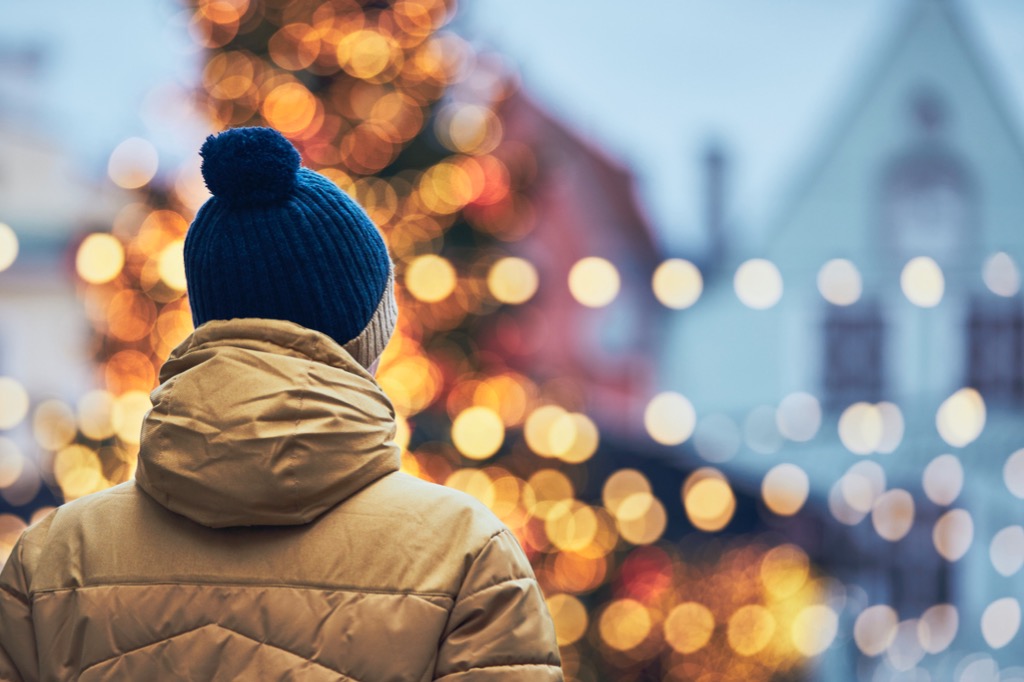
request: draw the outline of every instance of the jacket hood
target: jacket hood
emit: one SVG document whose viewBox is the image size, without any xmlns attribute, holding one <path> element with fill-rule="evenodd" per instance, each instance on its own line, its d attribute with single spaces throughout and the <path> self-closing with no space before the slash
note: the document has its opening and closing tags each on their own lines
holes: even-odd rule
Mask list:
<svg viewBox="0 0 1024 682">
<path fill-rule="evenodd" d="M 174 350 L 160 372 L 161 385 L 150 395 L 154 406 L 144 421 L 136 480 L 139 486 L 162 505 L 205 526 L 296 525 L 309 522 L 375 480 L 400 468 L 400 451 L 394 440 L 396 429 L 394 409 L 371 375 L 346 351 L 326 335 L 289 322 L 259 319 L 239 319 L 204 323 Z"/>
</svg>

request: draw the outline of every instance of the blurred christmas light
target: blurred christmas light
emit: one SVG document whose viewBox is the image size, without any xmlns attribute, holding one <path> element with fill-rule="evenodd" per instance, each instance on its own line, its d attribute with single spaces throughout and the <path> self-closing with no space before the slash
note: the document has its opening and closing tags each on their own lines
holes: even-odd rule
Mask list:
<svg viewBox="0 0 1024 682">
<path fill-rule="evenodd" d="M 661 263 L 655 270 L 652 280 L 652 288 L 655 295 L 662 304 L 669 308 L 680 310 L 690 307 L 698 300 L 703 290 L 703 279 L 699 269 L 692 263 L 683 259 L 668 259 Z"/>
<path fill-rule="evenodd" d="M 1008 297 L 1014 297 L 1020 290 L 1020 273 L 1013 259 L 1006 252 L 998 252 L 989 257 L 985 262 L 983 268 L 983 279 L 988 289 L 999 296 Z"/>
<path fill-rule="evenodd" d="M 587 307 L 598 308 L 603 307 L 611 303 L 619 293 L 620 285 L 620 279 L 618 271 L 613 264 L 603 258 L 593 257 L 588 257 L 580 260 L 573 265 L 569 272 L 568 283 L 571 294 L 579 302 Z"/>
<path fill-rule="evenodd" d="M 0 272 L 6 270 L 13 264 L 17 257 L 19 250 L 19 243 L 17 235 L 11 227 L 4 223 L 0 222 Z"/>
<path fill-rule="evenodd" d="M 862 281 L 860 273 L 856 267 L 851 261 L 844 259 L 834 259 L 825 263 L 819 271 L 817 278 L 818 289 L 824 299 L 833 305 L 844 306 L 851 305 L 859 300 L 862 292 Z"/>
<path fill-rule="evenodd" d="M 941 269 L 935 261 L 928 257 L 921 256 L 910 260 L 904 267 L 901 273 L 900 282 L 903 293 L 911 303 L 920 307 L 927 308 L 935 307 L 942 299 L 945 287 L 944 277 Z"/>
<path fill-rule="evenodd" d="M 778 303 L 783 293 L 783 281 L 780 273 L 776 265 L 770 261 L 763 259 L 751 259 L 740 265 L 734 276 L 734 287 L 736 295 L 744 305 L 757 310 L 767 309 L 772 307 Z"/>
<path fill-rule="evenodd" d="M 81 279 L 91 284 L 102 284 L 110 281 L 117 277 L 121 272 L 125 262 L 125 253 L 120 241 L 112 235 L 103 233 L 95 233 L 87 236 L 82 242 L 78 249 L 76 256 L 76 270 Z"/>
<path fill-rule="evenodd" d="M 28 413 L 30 406 L 28 393 L 21 383 L 12 377 L 0 377 L 0 430 L 6 430 L 14 428 L 24 420 Z"/>
<path fill-rule="evenodd" d="M 986 409 L 984 401 L 978 391 L 972 388 L 965 388 L 957 391 L 940 405 L 936 415 L 936 425 L 941 438 L 953 447 L 963 447 L 976 440 L 983 430 L 986 419 Z"/>
<path fill-rule="evenodd" d="M 155 177 L 158 167 L 158 153 L 153 144 L 141 138 L 129 138 L 118 144 L 111 154 L 108 163 L 108 175 L 115 184 L 126 189 L 137 189 L 149 183 Z"/>
<path fill-rule="evenodd" d="M 648 433 L 655 441 L 664 445 L 677 445 L 686 441 L 693 433 L 697 423 L 696 413 L 693 406 L 687 398 L 675 392 L 664 392 L 654 397 L 647 405 L 644 415 L 644 423 Z"/>
</svg>

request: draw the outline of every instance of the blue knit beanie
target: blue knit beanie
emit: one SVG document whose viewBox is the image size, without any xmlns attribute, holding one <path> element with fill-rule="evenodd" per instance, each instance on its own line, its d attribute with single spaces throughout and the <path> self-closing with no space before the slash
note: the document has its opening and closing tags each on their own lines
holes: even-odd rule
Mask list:
<svg viewBox="0 0 1024 682">
<path fill-rule="evenodd" d="M 380 355 L 394 330 L 397 318 L 393 266 L 380 233 L 360 206 L 326 177 L 300 166 L 301 158 L 292 144 L 273 128 L 235 128 L 207 138 L 200 151 L 204 181 L 213 195 L 199 210 L 187 234 L 184 249 L 185 272 L 193 319 L 196 326 L 213 319 L 256 318 L 286 320 L 326 334 L 348 350 L 359 363 L 368 368 Z"/>
</svg>

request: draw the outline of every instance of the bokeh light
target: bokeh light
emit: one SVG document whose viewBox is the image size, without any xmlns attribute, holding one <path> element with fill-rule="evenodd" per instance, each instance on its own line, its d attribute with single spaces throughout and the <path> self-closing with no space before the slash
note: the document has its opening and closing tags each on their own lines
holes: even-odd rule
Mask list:
<svg viewBox="0 0 1024 682">
<path fill-rule="evenodd" d="M 715 628 L 715 619 L 712 611 L 702 604 L 695 602 L 685 602 L 674 607 L 669 613 L 664 624 L 664 633 L 666 641 L 676 651 L 682 654 L 690 654 L 703 648 L 710 640 Z"/>
<path fill-rule="evenodd" d="M 492 456 L 500 449 L 505 437 L 505 428 L 500 416 L 492 409 L 482 406 L 475 406 L 462 411 L 453 421 L 451 430 L 452 440 L 458 450 L 467 458 L 477 460 L 487 459 Z"/>
<path fill-rule="evenodd" d="M 931 501 L 938 505 L 947 506 L 953 503 L 959 495 L 963 487 L 964 471 L 959 459 L 955 456 L 950 454 L 944 454 L 932 460 L 925 468 L 923 475 L 923 488 L 926 495 Z"/>
<path fill-rule="evenodd" d="M 933 542 L 940 556 L 951 562 L 957 561 L 962 558 L 970 548 L 974 535 L 974 525 L 972 517 L 968 511 L 961 509 L 955 509 L 947 512 L 938 519 L 933 530 Z"/>
<path fill-rule="evenodd" d="M 744 305 L 757 310 L 770 308 L 777 304 L 781 298 L 783 291 L 783 281 L 780 273 L 776 265 L 770 261 L 763 259 L 751 259 L 740 265 L 734 276 L 734 289 L 737 296 Z"/>
<path fill-rule="evenodd" d="M 613 264 L 605 259 L 597 257 L 586 257 L 576 262 L 569 271 L 568 284 L 572 296 L 580 303 L 588 307 L 595 308 L 603 307 L 611 303 L 619 293 L 620 285 L 620 277 L 618 271 Z"/>
<path fill-rule="evenodd" d="M 876 499 L 871 511 L 872 524 L 880 537 L 891 542 L 895 542 L 905 537 L 913 525 L 915 510 L 914 500 L 911 494 L 905 490 L 899 489 L 893 489 L 883 493 Z"/>
<path fill-rule="evenodd" d="M 1007 297 L 1014 297 L 1020 290 L 1020 274 L 1017 266 L 1011 256 L 1004 252 L 998 252 L 986 259 L 983 268 L 983 280 L 990 291 L 1000 296 Z"/>
<path fill-rule="evenodd" d="M 682 259 L 674 258 L 663 261 L 655 270 L 652 279 L 652 289 L 657 299 L 664 305 L 669 308 L 678 310 L 690 307 L 699 299 L 703 289 L 703 279 L 699 269 L 692 262 Z"/>
<path fill-rule="evenodd" d="M 80 278 L 89 284 L 102 284 L 110 281 L 117 277 L 121 272 L 125 262 L 125 253 L 120 241 L 112 235 L 104 233 L 95 233 L 87 236 L 80 245 L 76 255 L 76 270 Z"/>
<path fill-rule="evenodd" d="M 142 187 L 150 182 L 156 174 L 159 160 L 157 151 L 153 144 L 141 138 L 133 137 L 123 141 L 112 151 L 108 163 L 108 175 L 115 184 L 126 189 L 136 189 Z"/>
<path fill-rule="evenodd" d="M 954 447 L 964 447 L 979 437 L 985 425 L 986 419 L 986 408 L 985 403 L 978 391 L 972 388 L 965 388 L 957 391 L 940 405 L 936 415 L 936 425 L 939 433 L 945 442 Z"/>
<path fill-rule="evenodd" d="M 803 506 L 807 499 L 810 488 L 810 484 L 808 476 L 798 465 L 786 463 L 774 466 L 765 476 L 762 483 L 762 496 L 767 507 L 774 513 L 781 516 L 791 516 L 797 513 Z"/>
<path fill-rule="evenodd" d="M 1014 525 L 1002 529 L 994 534 L 990 545 L 989 554 L 991 562 L 996 572 L 1003 576 L 1010 576 L 1016 574 L 1024 565 L 1024 526 Z"/>
<path fill-rule="evenodd" d="M 820 404 L 814 396 L 803 392 L 796 392 L 786 396 L 779 404 L 776 414 L 776 423 L 779 433 L 787 439 L 798 442 L 805 442 L 814 438 L 821 425 L 822 413 Z"/>
<path fill-rule="evenodd" d="M 684 482 L 682 493 L 683 504 L 688 518 L 695 527 L 702 531 L 715 532 L 724 528 L 731 520 L 735 511 L 736 501 L 733 491 L 726 478 L 720 471 L 710 468 L 704 468 L 694 471 Z"/>
<path fill-rule="evenodd" d="M 410 294 L 421 301 L 435 303 L 448 298 L 454 290 L 457 282 L 455 269 L 448 260 L 440 256 L 432 254 L 425 254 L 414 259 L 408 266 L 405 272 L 405 285 Z"/>
<path fill-rule="evenodd" d="M 11 227 L 5 223 L 0 222 L 0 272 L 7 270 L 15 261 L 19 252 L 19 241 L 17 235 Z"/>
<path fill-rule="evenodd" d="M 488 286 L 492 294 L 498 301 L 508 304 L 520 304 L 529 300 L 537 291 L 539 280 L 536 268 L 527 260 L 515 257 L 504 257 L 495 262 L 490 268 L 487 278 Z"/>
<path fill-rule="evenodd" d="M 1021 624 L 1021 609 L 1018 600 L 1012 597 L 1006 597 L 997 600 L 988 605 L 982 615 L 981 626 L 982 634 L 987 644 L 995 650 L 1007 646 L 1016 636 Z"/>
<path fill-rule="evenodd" d="M 690 401 L 681 394 L 673 392 L 663 392 L 654 397 L 647 405 L 644 415 L 644 423 L 648 433 L 655 441 L 664 445 L 677 445 L 683 443 L 693 435 L 697 421 L 695 409 Z"/>
<path fill-rule="evenodd" d="M 945 289 L 945 280 L 941 269 L 935 261 L 929 257 L 921 256 L 910 260 L 904 267 L 901 273 L 900 282 L 903 293 L 911 303 L 923 308 L 929 308 L 937 306 L 942 300 Z"/>
<path fill-rule="evenodd" d="M 12 377 L 0 377 L 0 430 L 6 430 L 14 428 L 24 420 L 28 413 L 30 406 L 28 393 L 21 383 Z"/>
<path fill-rule="evenodd" d="M 857 616 L 854 626 L 854 638 L 857 646 L 865 656 L 877 656 L 883 653 L 895 639 L 898 622 L 898 617 L 895 611 L 889 606 L 885 604 L 878 604 L 865 609 Z"/>
<path fill-rule="evenodd" d="M 817 276 L 817 283 L 818 289 L 823 298 L 830 303 L 840 306 L 848 306 L 859 301 L 862 291 L 862 279 L 859 271 L 851 261 L 844 259 L 834 259 L 824 263 Z"/>
</svg>

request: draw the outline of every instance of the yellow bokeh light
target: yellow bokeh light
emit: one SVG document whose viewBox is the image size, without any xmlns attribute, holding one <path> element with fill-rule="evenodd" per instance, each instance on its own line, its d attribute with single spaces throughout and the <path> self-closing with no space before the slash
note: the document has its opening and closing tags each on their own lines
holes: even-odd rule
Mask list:
<svg viewBox="0 0 1024 682">
<path fill-rule="evenodd" d="M 533 410 L 527 418 L 524 425 L 524 437 L 529 448 L 535 453 L 543 457 L 554 457 L 556 452 L 552 439 L 554 428 L 567 413 L 565 409 L 556 405 L 544 405 Z"/>
<path fill-rule="evenodd" d="M 616 525 L 621 536 L 625 540 L 635 545 L 647 545 L 658 541 L 662 536 L 667 525 L 667 513 L 661 501 L 648 493 L 637 493 L 626 498 L 623 504 L 619 506 L 619 513 L 616 517 Z"/>
<path fill-rule="evenodd" d="M 671 392 L 663 392 L 654 397 L 645 408 L 644 421 L 647 432 L 655 441 L 664 445 L 678 445 L 690 438 L 696 426 L 696 412 L 691 402 L 679 393 Z"/>
<path fill-rule="evenodd" d="M 864 655 L 872 657 L 880 655 L 888 648 L 895 638 L 898 622 L 898 617 L 896 613 L 889 605 L 879 604 L 865 609 L 857 616 L 854 626 L 854 638 L 858 647 Z"/>
<path fill-rule="evenodd" d="M 775 618 L 765 607 L 755 604 L 749 604 L 738 609 L 729 619 L 727 631 L 728 642 L 734 651 L 741 656 L 752 656 L 763 650 L 770 642 L 775 632 L 776 626 Z"/>
<path fill-rule="evenodd" d="M 125 140 L 118 145 L 111 154 L 108 162 L 108 174 L 112 181 L 119 186 L 126 189 L 137 189 L 149 183 L 157 173 L 159 160 L 157 150 L 149 141 L 140 138 L 134 137 Z"/>
<path fill-rule="evenodd" d="M 650 633 L 652 628 L 652 620 L 649 612 L 643 604 L 633 599 L 620 599 L 610 603 L 600 616 L 599 623 L 599 629 L 602 640 L 611 648 L 621 651 L 627 651 L 636 647 L 644 641 Z"/>
<path fill-rule="evenodd" d="M 547 597 L 546 602 L 555 627 L 557 642 L 559 646 L 568 646 L 579 640 L 586 631 L 588 623 L 588 617 L 586 609 L 577 597 L 566 594 L 555 594 Z"/>
<path fill-rule="evenodd" d="M 774 600 L 783 600 L 797 593 L 806 583 L 809 576 L 810 566 L 809 559 L 804 551 L 795 545 L 786 544 L 773 548 L 767 552 L 762 559 L 759 571 L 761 581 L 767 594 Z"/>
<path fill-rule="evenodd" d="M 602 489 L 602 502 L 612 515 L 618 517 L 620 513 L 620 509 L 627 501 L 639 495 L 650 497 L 651 493 L 651 487 L 645 475 L 636 469 L 623 469 L 615 472 L 607 479 Z M 638 513 L 642 514 L 645 510 L 641 509 Z"/>
<path fill-rule="evenodd" d="M 167 286 L 178 291 L 184 291 L 186 287 L 186 282 L 184 262 L 184 240 L 175 240 L 166 246 L 160 254 L 158 261 L 158 271 L 161 279 Z"/>
<path fill-rule="evenodd" d="M 530 513 L 541 518 L 546 518 L 559 503 L 573 497 L 574 493 L 573 485 L 567 476 L 560 471 L 553 469 L 541 469 L 532 474 L 527 481 L 527 485 L 532 494 L 533 500 L 532 504 L 527 505 Z"/>
<path fill-rule="evenodd" d="M 900 282 L 903 293 L 911 303 L 920 307 L 929 308 L 938 305 L 941 301 L 944 293 L 945 285 L 944 277 L 941 269 L 935 261 L 928 257 L 921 256 L 910 260 L 904 267 L 901 273 Z"/>
<path fill-rule="evenodd" d="M 30 403 L 28 393 L 21 383 L 11 377 L 0 377 L 0 430 L 6 430 L 11 429 L 21 423 L 28 414 Z"/>
<path fill-rule="evenodd" d="M 548 439 L 552 455 L 570 464 L 576 464 L 584 462 L 590 459 L 596 451 L 599 443 L 599 434 L 596 426 L 590 418 L 580 413 L 564 413 L 555 419 L 550 428 Z"/>
<path fill-rule="evenodd" d="M 684 309 L 693 305 L 699 298 L 703 290 L 703 279 L 699 269 L 689 261 L 675 258 L 666 260 L 658 266 L 653 275 L 652 282 L 653 291 L 657 299 L 665 306 L 674 309 Z"/>
<path fill-rule="evenodd" d="M 729 523 L 735 510 L 736 502 L 732 489 L 723 475 L 715 469 L 703 468 L 692 473 L 684 483 L 682 497 L 685 510 L 690 521 L 696 528 L 709 532 L 714 532 L 722 529 Z"/>
<path fill-rule="evenodd" d="M 452 424 L 451 431 L 452 440 L 458 450 L 467 458 L 481 460 L 492 456 L 499 450 L 504 441 L 505 431 L 504 425 L 499 415 L 493 410 L 487 407 L 475 406 L 462 411 L 455 419 Z"/>
<path fill-rule="evenodd" d="M 915 509 L 914 501 L 912 495 L 904 489 L 893 489 L 881 494 L 874 503 L 871 513 L 872 523 L 879 536 L 891 542 L 895 542 L 903 538 L 910 530 L 913 524 Z"/>
<path fill-rule="evenodd" d="M 362 29 L 348 34 L 342 38 L 337 47 L 337 57 L 339 65 L 349 74 L 359 79 L 372 79 L 381 75 L 402 52 L 391 37 L 371 29 Z"/>
<path fill-rule="evenodd" d="M 25 465 L 25 459 L 16 443 L 8 438 L 0 437 L 0 489 L 8 488 L 17 482 L 23 472 Z"/>
<path fill-rule="evenodd" d="M 457 282 L 456 270 L 448 260 L 440 256 L 432 254 L 426 254 L 417 257 L 409 264 L 405 272 L 405 285 L 409 292 L 419 300 L 430 303 L 442 301 L 452 294 Z"/>
<path fill-rule="evenodd" d="M 120 241 L 112 235 L 104 233 L 94 233 L 86 237 L 80 245 L 76 255 L 76 270 L 81 279 L 91 284 L 101 284 L 111 281 L 121 273 L 125 260 L 125 251 Z"/>
<path fill-rule="evenodd" d="M 974 388 L 964 388 L 957 391 L 940 405 L 936 415 L 936 426 L 940 435 L 946 443 L 954 447 L 964 447 L 978 438 L 983 430 L 986 422 L 986 407 L 982 396 Z"/>
<path fill-rule="evenodd" d="M 64 495 L 65 499 L 69 501 L 100 490 L 108 486 L 103 476 L 101 464 L 95 451 L 82 445 L 71 445 L 58 452 L 54 460 L 54 476 Z"/>
<path fill-rule="evenodd" d="M 490 476 L 484 470 L 466 468 L 455 471 L 443 482 L 445 486 L 464 492 L 474 497 L 487 507 L 492 507 L 496 500 L 496 489 Z"/>
<path fill-rule="evenodd" d="M 778 303 L 783 293 L 783 282 L 780 272 L 773 262 L 763 259 L 752 259 L 743 263 L 737 270 L 734 276 L 734 289 L 737 296 L 743 304 L 753 309 L 769 309 Z"/>
<path fill-rule="evenodd" d="M 17 257 L 19 250 L 19 242 L 17 235 L 11 227 L 4 223 L 0 223 L 0 272 L 6 270 L 13 264 Z"/>
<path fill-rule="evenodd" d="M 140 443 L 141 435 L 141 429 L 145 416 L 152 407 L 148 392 L 135 390 L 126 392 L 115 399 L 112 411 L 112 420 L 117 437 L 125 443 L 136 445 Z"/>
<path fill-rule="evenodd" d="M 553 504 L 545 519 L 545 532 L 552 545 L 563 551 L 579 552 L 587 548 L 595 538 L 598 530 L 598 521 L 593 509 L 575 500 L 566 499 Z"/>
<path fill-rule="evenodd" d="M 710 640 L 715 628 L 715 621 L 713 613 L 705 605 L 695 602 L 685 602 L 674 607 L 669 613 L 664 624 L 664 635 L 667 643 L 676 651 L 682 654 L 689 654 L 697 651 L 704 647 Z"/>
<path fill-rule="evenodd" d="M 317 115 L 319 105 L 315 96 L 303 85 L 297 82 L 286 82 L 277 86 L 266 95 L 261 107 L 261 111 L 269 123 L 284 134 L 295 134 L 304 130 L 312 124 Z"/>
<path fill-rule="evenodd" d="M 810 489 L 808 476 L 801 468 L 793 464 L 783 463 L 774 467 L 766 474 L 762 484 L 762 496 L 767 507 L 773 512 L 781 516 L 791 516 L 797 513 L 803 506 L 807 499 Z"/>
<path fill-rule="evenodd" d="M 113 436 L 115 432 L 113 421 L 114 397 L 108 392 L 104 390 L 95 390 L 87 393 L 79 399 L 77 406 L 79 428 L 86 437 L 96 441 L 101 441 Z"/>
<path fill-rule="evenodd" d="M 33 432 L 38 445 L 47 450 L 56 451 L 71 443 L 77 433 L 77 428 L 74 413 L 69 406 L 59 400 L 51 399 L 38 404 L 33 417 Z"/>
<path fill-rule="evenodd" d="M 495 262 L 488 272 L 487 281 L 490 292 L 499 302 L 510 304 L 521 304 L 533 297 L 537 290 L 539 280 L 536 268 L 527 260 L 515 257 L 504 257 Z"/>
<path fill-rule="evenodd" d="M 791 627 L 791 635 L 794 647 L 804 656 L 809 657 L 820 655 L 832 644 L 838 632 L 838 616 L 835 611 L 825 604 L 814 604 L 802 609 L 793 620 Z"/>
<path fill-rule="evenodd" d="M 834 259 L 825 263 L 817 275 L 817 286 L 823 298 L 830 303 L 841 306 L 851 305 L 859 300 L 862 292 L 862 280 L 859 271 L 851 261 L 844 259 Z"/>
<path fill-rule="evenodd" d="M 596 308 L 605 306 L 611 303 L 619 293 L 620 285 L 620 277 L 618 271 L 612 263 L 605 259 L 597 257 L 586 257 L 575 263 L 570 270 L 568 277 L 568 286 L 573 297 L 580 303 L 586 306 Z"/>
<path fill-rule="evenodd" d="M 939 554 L 948 561 L 954 562 L 962 558 L 968 551 L 973 541 L 974 533 L 973 519 L 968 511 L 961 509 L 955 509 L 947 512 L 938 519 L 933 529 L 933 542 Z"/>
</svg>

